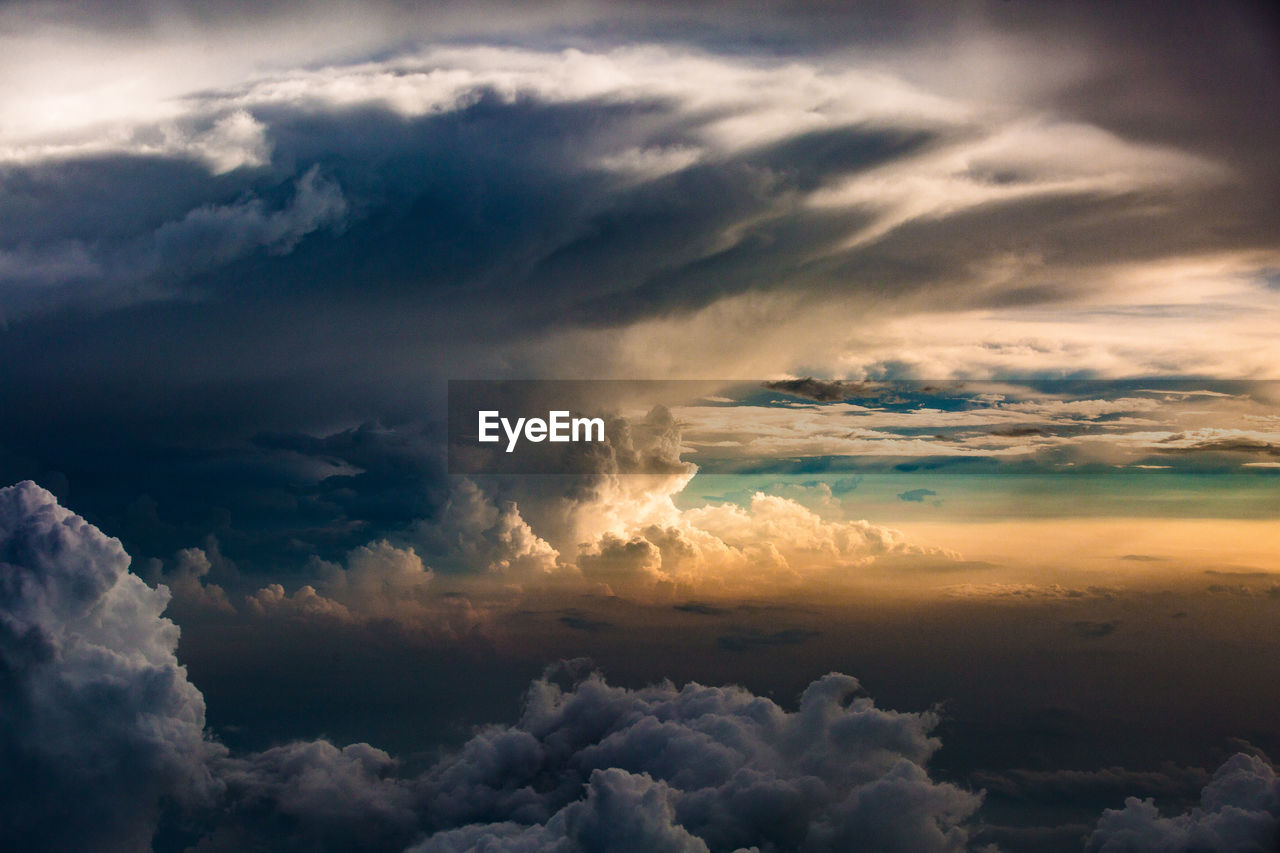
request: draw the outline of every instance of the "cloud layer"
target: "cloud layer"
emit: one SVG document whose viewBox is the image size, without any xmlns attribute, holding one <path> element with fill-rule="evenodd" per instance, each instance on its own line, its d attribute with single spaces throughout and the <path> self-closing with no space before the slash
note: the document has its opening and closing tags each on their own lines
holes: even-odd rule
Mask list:
<svg viewBox="0 0 1280 853">
<path fill-rule="evenodd" d="M 654 850 L 687 851 L 792 850 L 958 851 L 973 849 L 980 794 L 932 778 L 926 766 L 941 744 L 931 732 L 941 719 L 936 711 L 906 713 L 877 708 L 850 676 L 832 673 L 809 684 L 793 711 L 743 688 L 663 683 L 635 690 L 611 685 L 585 661 L 561 662 L 531 684 L 516 723 L 481 728 L 460 748 L 419 774 L 402 774 L 399 761 L 367 743 L 338 747 L 325 740 L 295 742 L 257 752 L 231 753 L 205 735 L 203 699 L 174 657 L 178 630 L 159 614 L 168 597 L 129 573 L 122 549 L 31 482 L 0 490 L 0 662 L 3 666 L 5 783 L 3 838 L 9 849 L 45 849 L 92 843 L 97 850 L 147 850 L 158 827 L 195 839 L 199 852 L 299 845 L 318 850 Z M 1267 850 L 1275 838 L 1280 799 L 1274 768 L 1258 755 L 1241 753 L 1224 763 L 1204 789 L 1198 809 L 1170 817 L 1137 798 L 1103 814 L 1089 840 L 1089 850 Z M 422 571 L 410 554 L 379 545 L 353 556 L 352 601 L 380 583 L 415 589 Z M 1025 775 L 1007 784 L 1075 784 L 1079 775 Z M 190 553 L 182 577 L 201 575 L 209 563 Z M 1099 776 L 1123 781 L 1133 775 L 1113 767 Z M 72 817 L 60 804 L 76 802 Z"/>
<path fill-rule="evenodd" d="M 156 827 L 162 799 L 196 813 L 220 801 L 204 850 L 246 843 L 304 843 L 330 849 L 394 849 L 425 833 L 415 850 L 550 849 L 725 850 L 763 844 L 795 849 L 828 849 L 856 836 L 879 850 L 959 850 L 965 846 L 963 823 L 980 805 L 978 796 L 930 779 L 923 766 L 940 744 L 928 735 L 938 718 L 877 709 L 850 677 L 833 674 L 810 685 L 794 713 L 740 688 L 660 685 L 635 691 L 611 686 L 578 663 L 551 672 L 533 684 L 516 725 L 484 729 L 458 752 L 419 777 L 397 779 L 390 756 L 364 744 L 338 749 L 327 742 L 301 743 L 234 757 L 204 739 L 202 698 L 174 657 L 178 630 L 159 614 L 168 598 L 127 571 L 128 559 L 119 546 L 30 482 L 0 490 L 0 539 L 6 732 L 5 832 L 11 846 L 32 849 L 91 841 L 97 849 L 145 850 Z M 345 584 L 355 599 L 390 579 L 413 591 L 422 565 L 386 546 L 357 553 Z M 58 805 L 74 798 L 78 819 L 61 818 Z"/>
</svg>

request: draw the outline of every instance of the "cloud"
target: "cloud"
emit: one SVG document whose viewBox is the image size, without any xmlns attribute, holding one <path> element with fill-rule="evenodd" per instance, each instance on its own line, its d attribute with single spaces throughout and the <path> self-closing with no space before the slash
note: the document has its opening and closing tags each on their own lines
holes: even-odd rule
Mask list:
<svg viewBox="0 0 1280 853">
<path fill-rule="evenodd" d="M 704 602 L 695 601 L 673 604 L 673 609 L 683 612 L 704 616 L 717 616 L 724 615 L 730 612 L 728 609 Z"/>
<path fill-rule="evenodd" d="M 43 849 L 90 843 L 103 850 L 147 850 L 164 802 L 182 804 L 189 815 L 183 825 L 199 832 L 198 852 L 301 845 L 319 849 L 402 849 L 418 838 L 415 850 L 562 849 L 726 850 L 749 846 L 807 850 L 843 846 L 856 837 L 866 850 L 957 851 L 966 848 L 966 822 L 981 804 L 979 795 L 931 779 L 924 765 L 937 749 L 935 712 L 903 713 L 877 708 L 851 677 L 831 673 L 808 686 L 794 712 L 741 688 L 665 683 L 635 690 L 612 686 L 579 660 L 553 668 L 532 684 L 516 724 L 482 728 L 459 750 L 417 776 L 402 776 L 390 755 L 364 743 L 339 748 L 325 741 L 299 742 L 236 756 L 204 739 L 204 701 L 174 657 L 178 630 L 159 615 L 168 597 L 129 573 L 123 549 L 29 482 L 0 491 L 0 649 L 4 666 L 6 783 L 4 831 L 10 848 Z M 354 553 L 341 591 L 351 601 L 419 587 L 421 567 L 412 554 L 383 545 Z M 72 816 L 59 806 L 72 797 L 78 806 Z"/>
<path fill-rule="evenodd" d="M 740 687 L 661 684 L 635 689 L 611 685 L 584 661 L 561 663 L 532 683 L 516 723 L 482 727 L 456 751 L 412 776 L 391 755 L 365 743 L 339 747 L 325 740 L 294 742 L 257 752 L 231 753 L 204 735 L 204 701 L 176 660 L 177 628 L 159 615 L 169 597 L 129 573 L 122 548 L 29 482 L 0 490 L 0 655 L 6 795 L 0 835 L 15 850 L 91 844 L 103 850 L 147 850 L 158 827 L 175 818 L 197 852 L 268 847 L 436 851 L 492 849 L 732 851 L 740 849 L 956 851 L 970 850 L 981 795 L 931 778 L 926 765 L 941 744 L 933 735 L 937 712 L 906 713 L 877 708 L 850 676 L 831 673 L 809 684 L 793 711 Z M 1239 754 L 1222 766 L 1204 788 L 1197 809 L 1166 817 L 1148 800 L 1129 799 L 1122 809 L 1105 811 L 1089 839 L 1089 850 L 1270 850 L 1276 839 L 1280 786 L 1272 766 L 1258 754 Z M 1157 772 L 1026 772 L 977 777 L 1005 799 L 1069 798 L 1086 804 L 1124 791 L 1175 797 L 1203 774 L 1170 766 Z M 342 581 L 327 590 L 355 605 L 414 595 L 431 580 L 413 552 L 382 543 L 352 553 Z M 196 549 L 180 554 L 168 575 L 185 583 L 206 577 L 213 559 Z M 802 641 L 809 632 L 736 633 L 745 648 Z M 71 815 L 58 806 L 70 798 L 78 805 Z"/>
<path fill-rule="evenodd" d="M 740 629 L 717 638 L 717 645 L 724 650 L 734 652 L 743 652 L 772 646 L 799 645 L 814 637 L 819 636 L 820 632 L 799 628 L 789 628 L 773 632 L 764 632 L 757 629 Z"/>
<path fill-rule="evenodd" d="M 837 848 L 856 836 L 864 850 L 964 850 L 967 834 L 961 825 L 979 804 L 978 796 L 930 779 L 922 765 L 938 745 L 927 733 L 937 719 L 931 714 L 902 714 L 880 710 L 858 693 L 856 680 L 832 674 L 808 686 L 795 713 L 739 688 L 660 685 L 633 691 L 608 685 L 598 674 L 578 674 L 567 688 L 556 683 L 564 675 L 551 671 L 530 689 L 522 717 L 513 727 L 487 729 L 425 777 L 426 789 L 434 793 L 440 820 L 463 826 L 437 830 L 416 850 L 429 851 L 484 849 L 628 849 L 627 835 L 661 850 L 729 850 L 740 848 L 815 850 Z M 605 835 L 583 836 L 586 825 Z"/>
<path fill-rule="evenodd" d="M 412 780 L 395 779 L 396 762 L 386 753 L 367 744 L 355 744 L 340 748 L 324 740 L 294 743 L 247 755 L 223 757 L 212 766 L 226 787 L 225 801 L 234 811 L 234 818 L 222 821 L 195 848 L 202 853 L 250 849 L 257 845 L 300 847 L 317 850 L 403 850 L 418 832 L 420 806 Z"/>
<path fill-rule="evenodd" d="M 1122 624 L 1120 620 L 1108 620 L 1104 621 L 1092 620 L 1077 620 L 1069 624 L 1070 629 L 1079 636 L 1089 638 L 1099 638 L 1109 636 L 1114 633 Z"/>
<path fill-rule="evenodd" d="M 1077 803 L 1096 808 L 1108 801 L 1121 802 L 1126 796 L 1138 796 L 1181 801 L 1197 795 L 1210 779 L 1210 774 L 1203 769 L 1166 764 L 1155 770 L 1132 770 L 1122 767 L 1109 767 L 1096 770 L 1040 770 L 1014 769 L 1002 772 L 981 771 L 973 775 L 974 781 L 983 787 L 990 798 L 1000 797 L 1019 801 Z"/>
<path fill-rule="evenodd" d="M 1268 175 L 1273 166 L 1257 108 L 1189 133 L 1190 109 L 1156 131 L 1135 118 L 1189 97 L 1143 66 L 1142 92 L 1124 86 L 1128 109 L 1099 110 L 1115 58 L 1153 51 L 1172 75 L 1184 73 L 1186 50 L 1164 54 L 1153 45 L 1205 27 L 1165 27 L 1151 43 L 1064 23 L 1041 5 L 1022 16 L 977 15 L 1003 36 L 973 34 L 959 12 L 817 11 L 678 10 L 651 5 L 597 31 L 584 21 L 613 20 L 607 9 L 489 15 L 433 10 L 429 27 L 416 14 L 309 10 L 301 31 L 284 12 L 259 19 L 241 4 L 212 20 L 204 10 L 125 27 L 61 28 L 8 6 L 3 50 L 25 73 L 1 87 L 0 274 L 0 309 L 18 334 L 0 336 L 0 398 L 16 401 L 0 429 L 9 479 L 64 472 L 92 517 L 103 520 L 149 494 L 173 528 L 129 544 L 139 558 L 169 555 L 215 529 L 237 561 L 328 558 L 437 508 L 438 488 L 367 494 L 377 478 L 333 470 L 328 483 L 258 480 L 287 454 L 251 441 L 254 434 L 339 437 L 355 423 L 426 423 L 442 414 L 436 388 L 447 376 L 828 375 L 850 382 L 906 375 L 1267 375 L 1279 302 L 1261 271 L 1276 269 Z M 1228 26 L 1195 47 L 1222 60 L 1206 79 L 1235 81 L 1229 95 L 1199 93 L 1197 107 L 1217 109 L 1254 87 L 1266 62 L 1244 62 Z M 813 198 L 861 183 L 858 197 L 822 207 Z M 527 17 L 559 21 L 553 34 L 507 26 Z M 449 44 L 441 17 L 465 19 L 465 41 Z M 844 242 L 900 217 L 874 241 L 843 251 Z M 1081 47 L 1045 56 L 1045 31 Z M 941 443 L 920 438 L 898 449 L 939 452 Z M 848 15 L 876 26 L 824 26 Z M 382 514 L 343 511 L 369 500 Z M 549 543 L 570 557 L 579 540 Z M 872 31 L 867 53 L 846 49 Z M 697 34 L 667 17 L 698 19 Z"/>
<path fill-rule="evenodd" d="M 178 628 L 160 615 L 169 599 L 166 589 L 151 589 L 128 570 L 129 558 L 118 543 L 59 505 L 53 495 L 28 481 L 0 490 L 0 752 L 6 757 L 0 764 L 0 838 L 7 849 L 147 850 L 162 805 L 193 807 L 211 801 L 220 789 L 205 762 L 219 751 L 204 737 L 205 703 L 175 656 Z"/>
<path fill-rule="evenodd" d="M 1106 810 L 1087 842 L 1086 849 L 1090 853 L 1131 852 L 1190 853 L 1194 851 L 1271 851 L 1280 838 L 1280 784 L 1271 765 L 1260 756 L 1240 753 L 1227 760 L 1216 772 L 1201 793 L 1199 806 L 1181 814 L 1164 817 L 1151 799 L 1128 798 L 1122 809 Z"/>
<path fill-rule="evenodd" d="M 692 479 L 696 466 L 680 460 L 682 424 L 659 406 L 640 419 L 615 418 L 614 444 L 581 457 L 576 476 L 556 478 L 484 478 L 485 489 L 470 477 L 455 477 L 451 494 L 440 511 L 395 533 L 391 539 L 349 552 L 344 566 L 313 558 L 308 568 L 312 580 L 291 594 L 279 583 L 266 586 L 248 599 L 252 611 L 260 615 L 274 612 L 337 618 L 385 618 L 432 621 L 446 591 L 465 588 L 466 598 L 479 604 L 489 598 L 499 607 L 511 593 L 571 589 L 668 600 L 677 595 L 727 595 L 773 587 L 857 581 L 860 571 L 878 561 L 952 562 L 957 555 L 944 549 L 912 544 L 900 532 L 865 522 L 825 518 L 792 498 L 756 492 L 746 508 L 728 503 L 679 508 L 674 500 Z M 437 571 L 445 586 L 430 586 L 426 560 Z M 374 566 L 385 566 L 377 577 L 370 575 Z M 830 488 L 822 488 L 819 497 L 831 498 Z M 413 571 L 391 570 L 403 564 Z M 829 499 L 822 506 L 839 508 Z"/>
<path fill-rule="evenodd" d="M 155 231 L 152 240 L 152 262 L 156 271 L 164 275 L 184 277 L 196 272 L 221 266 L 259 249 L 278 256 L 291 252 L 304 237 L 321 228 L 340 225 L 347 213 L 347 204 L 338 185 L 322 175 L 317 164 L 298 177 L 293 189 L 293 198 L 279 210 L 269 210 L 262 198 L 249 198 L 225 205 L 206 205 L 189 212 L 180 220 L 164 224 Z"/>
<path fill-rule="evenodd" d="M 456 640 L 483 630 L 493 631 L 492 614 L 468 596 L 436 589 L 435 573 L 424 564 L 412 547 L 401 548 L 383 540 L 351 550 L 344 565 L 314 559 L 308 568 L 319 577 L 316 584 L 304 584 L 289 594 L 281 583 L 269 584 L 244 597 L 246 609 L 250 615 L 261 618 L 280 618 L 358 623 L 377 622 L 397 625 L 421 637 L 439 641 Z"/>
<path fill-rule="evenodd" d="M 457 853 L 468 850 L 540 851 L 615 850 L 624 853 L 646 853 L 651 850 L 666 853 L 708 853 L 707 844 L 677 823 L 674 803 L 679 792 L 647 775 L 611 768 L 593 770 L 587 783 L 585 798 L 561 809 L 547 823 L 528 826 L 509 822 L 493 825 L 474 825 L 438 833 L 410 849 L 409 853 Z"/>
<path fill-rule="evenodd" d="M 1116 588 L 1096 585 L 1082 588 L 1074 587 L 1066 587 L 1059 584 L 1040 585 L 1032 583 L 1010 582 L 997 582 L 993 583 L 966 583 L 945 587 L 946 594 L 960 598 L 977 598 L 1043 600 L 1079 600 L 1095 598 L 1113 598 L 1117 592 Z"/>
<path fill-rule="evenodd" d="M 864 397 L 878 390 L 879 386 L 874 383 L 850 382 L 835 380 L 822 380 L 806 377 L 801 379 L 772 381 L 764 383 L 764 387 L 820 402 L 832 402 Z"/>
<path fill-rule="evenodd" d="M 923 502 L 926 497 L 937 496 L 936 492 L 932 490 L 923 488 L 918 488 L 905 491 L 896 495 L 900 500 L 906 502 Z"/>
<path fill-rule="evenodd" d="M 609 630 L 615 627 L 611 622 L 593 618 L 577 611 L 570 611 L 558 618 L 561 623 L 574 630 L 594 633 Z"/>
<path fill-rule="evenodd" d="M 1250 430 L 1231 429 L 1227 430 L 1213 429 L 1203 429 L 1194 432 L 1169 435 L 1152 448 L 1160 453 L 1173 454 L 1220 452 L 1251 454 L 1266 456 L 1280 456 L 1280 443 L 1274 434 Z"/>
<path fill-rule="evenodd" d="M 101 233 L 85 233 L 34 243 L 25 242 L 10 250 L 0 250 L 0 306 L 16 311 L 58 300 L 74 301 L 88 294 L 107 302 L 117 302 L 129 292 L 148 298 L 169 298 L 181 283 L 208 271 L 221 268 L 259 252 L 276 257 L 290 254 L 305 237 L 323 229 L 340 230 L 350 210 L 339 184 L 316 164 L 273 188 L 247 187 L 233 200 L 210 200 L 157 225 L 153 220 L 166 214 L 164 195 L 173 190 L 162 190 L 152 209 L 137 212 L 151 223 L 131 234 L 121 232 L 135 216 L 111 210 L 93 211 L 100 198 L 77 206 L 71 199 L 60 223 L 58 211 L 47 212 L 49 228 L 64 230 L 81 226 L 99 212 L 114 221 Z M 46 198 L 38 190 L 26 206 L 35 208 L 36 230 Z"/>
<path fill-rule="evenodd" d="M 184 548 L 176 554 L 172 565 L 166 568 L 160 560 L 151 560 L 147 580 L 156 585 L 163 584 L 169 589 L 171 597 L 167 612 L 181 620 L 193 615 L 216 613 L 234 613 L 235 609 L 222 586 L 216 583 L 206 581 L 214 567 L 214 559 L 221 563 L 227 563 L 218 551 L 215 539 L 211 544 L 212 560 L 209 552 L 199 548 Z"/>
<path fill-rule="evenodd" d="M 461 478 L 455 481 L 447 501 L 436 519 L 414 523 L 408 535 L 444 567 L 457 572 L 484 572 L 493 577 L 513 581 L 536 580 L 555 572 L 560 565 L 560 553 L 548 542 L 533 531 L 514 500 L 493 500 L 473 480 Z"/>
</svg>

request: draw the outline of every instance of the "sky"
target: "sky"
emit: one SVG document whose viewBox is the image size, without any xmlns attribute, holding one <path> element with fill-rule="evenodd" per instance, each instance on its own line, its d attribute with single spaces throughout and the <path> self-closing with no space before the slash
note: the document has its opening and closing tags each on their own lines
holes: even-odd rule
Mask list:
<svg viewBox="0 0 1280 853">
<path fill-rule="evenodd" d="M 1020 851 L 1273 850 L 1280 835 L 1279 730 L 1280 496 L 1280 19 L 1267 3 L 815 2 L 69 2 L 0 2 L 0 395 L 0 843 L 15 850 L 745 851 Z M 529 415 L 563 406 L 608 421 L 601 445 L 479 453 L 468 394 Z"/>
</svg>

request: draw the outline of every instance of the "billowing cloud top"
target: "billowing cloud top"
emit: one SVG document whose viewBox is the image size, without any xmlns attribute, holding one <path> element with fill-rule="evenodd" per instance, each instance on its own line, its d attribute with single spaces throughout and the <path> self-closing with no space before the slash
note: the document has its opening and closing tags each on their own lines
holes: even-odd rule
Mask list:
<svg viewBox="0 0 1280 853">
<path fill-rule="evenodd" d="M 209 799 L 218 787 L 204 764 L 213 747 L 204 741 L 204 700 L 176 659 L 177 626 L 160 616 L 168 600 L 167 591 L 151 589 L 128 570 L 129 558 L 118 543 L 56 503 L 52 495 L 29 481 L 0 490 L 0 711 L 0 751 L 5 757 L 1 768 L 0 833 L 12 849 L 71 849 L 82 845 L 104 850 L 136 850 L 148 848 L 162 801 L 192 804 Z"/>
<path fill-rule="evenodd" d="M 877 708 L 852 677 L 831 673 L 807 686 L 794 712 L 742 688 L 663 684 L 635 690 L 611 686 L 583 660 L 552 667 L 531 685 L 517 723 L 480 729 L 460 750 L 415 776 L 399 775 L 393 757 L 365 743 L 339 748 L 327 741 L 299 742 L 238 755 L 205 739 L 203 699 L 174 657 L 177 629 L 159 614 L 167 596 L 130 574 L 120 545 L 56 503 L 51 494 L 27 481 L 0 491 L 0 671 L 5 792 L 0 837 L 7 849 L 147 850 L 165 812 L 203 850 L 278 848 L 456 851 L 466 850 L 661 851 L 806 850 L 959 851 L 972 849 L 970 820 L 981 803 L 980 795 L 931 778 L 925 766 L 941 744 L 930 734 L 939 719 L 937 712 L 905 713 Z M 1106 812 L 1090 840 L 1091 850 L 1261 850 L 1275 838 L 1280 799 L 1274 769 L 1256 755 L 1239 754 L 1225 764 L 1204 789 L 1200 808 L 1182 816 L 1162 816 L 1149 801 L 1130 800 L 1123 810 Z M 407 563 L 390 576 L 416 574 Z M 358 569 L 363 586 L 373 569 Z"/>
</svg>

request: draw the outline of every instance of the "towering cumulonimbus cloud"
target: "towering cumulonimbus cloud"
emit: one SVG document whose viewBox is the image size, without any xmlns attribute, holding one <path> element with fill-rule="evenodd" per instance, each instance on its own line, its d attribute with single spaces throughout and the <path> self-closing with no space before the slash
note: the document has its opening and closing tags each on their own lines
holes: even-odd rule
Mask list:
<svg viewBox="0 0 1280 853">
<path fill-rule="evenodd" d="M 170 599 L 166 589 L 152 589 L 128 570 L 130 560 L 119 543 L 58 504 L 53 495 L 29 481 L 0 490 L 0 792 L 0 847 L 11 850 L 148 850 L 162 803 L 196 805 L 212 797 L 219 787 L 206 762 L 217 748 L 204 738 L 205 701 L 175 657 L 179 629 L 161 614 Z"/>
</svg>

